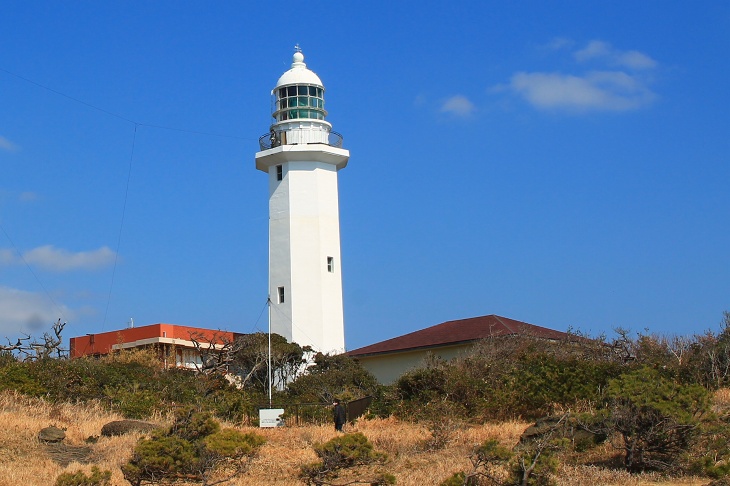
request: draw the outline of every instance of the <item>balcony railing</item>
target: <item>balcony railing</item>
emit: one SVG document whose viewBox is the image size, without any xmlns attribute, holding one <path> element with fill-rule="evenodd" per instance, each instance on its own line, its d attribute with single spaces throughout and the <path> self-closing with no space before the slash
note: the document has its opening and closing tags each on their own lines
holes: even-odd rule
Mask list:
<svg viewBox="0 0 730 486">
<path fill-rule="evenodd" d="M 266 150 L 286 144 L 285 137 L 286 131 L 274 131 L 262 135 L 259 139 L 260 150 Z M 338 148 L 342 147 L 343 138 L 341 134 L 331 130 L 328 134 L 328 140 L 327 145 Z"/>
</svg>

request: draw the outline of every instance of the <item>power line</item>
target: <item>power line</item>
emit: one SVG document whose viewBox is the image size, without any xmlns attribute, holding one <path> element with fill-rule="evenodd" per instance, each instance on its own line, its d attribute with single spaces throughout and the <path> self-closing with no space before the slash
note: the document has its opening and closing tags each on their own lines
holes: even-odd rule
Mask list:
<svg viewBox="0 0 730 486">
<path fill-rule="evenodd" d="M 128 168 L 128 173 L 125 190 L 124 200 L 119 231 L 118 236 L 113 268 L 104 318 L 102 325 L 102 331 L 104 330 L 106 322 L 111 299 L 120 248 L 128 198 L 134 154 L 138 124 L 134 124 L 134 129 L 130 153 Z"/>
<path fill-rule="evenodd" d="M 135 131 L 138 126 L 174 131 L 197 134 L 201 135 L 250 141 L 256 140 L 249 137 L 243 137 L 232 135 L 186 129 L 164 125 L 150 124 L 137 121 L 87 102 L 30 79 L 2 68 L 0 68 L 0 71 L 40 88 L 46 90 L 92 109 L 135 125 Z"/>
<path fill-rule="evenodd" d="M 136 122 L 116 113 L 104 109 L 81 100 L 54 89 L 17 74 L 4 69 L 0 67 L 0 71 L 10 75 L 41 88 L 86 106 L 93 109 L 133 124 Z"/>
<path fill-rule="evenodd" d="M 258 326 L 258 324 L 264 311 L 265 311 L 270 303 L 269 299 L 268 298 L 266 302 L 262 308 L 260 313 L 254 324 L 253 329 L 254 329 L 260 332 L 266 332 L 261 330 Z"/>
<path fill-rule="evenodd" d="M 97 111 L 134 125 L 134 129 L 128 167 L 128 172 L 125 190 L 124 200 L 114 262 L 102 328 L 103 331 L 107 320 L 115 278 L 127 206 L 138 126 L 209 136 L 250 141 L 255 140 L 250 138 L 224 134 L 186 129 L 162 125 L 142 123 L 85 101 L 0 67 L 0 71 L 42 89 Z M 13 246 L 15 250 L 31 272 L 48 297 L 64 318 L 63 313 L 37 275 L 10 238 L 5 229 L 0 226 L 3 232 Z"/>
</svg>

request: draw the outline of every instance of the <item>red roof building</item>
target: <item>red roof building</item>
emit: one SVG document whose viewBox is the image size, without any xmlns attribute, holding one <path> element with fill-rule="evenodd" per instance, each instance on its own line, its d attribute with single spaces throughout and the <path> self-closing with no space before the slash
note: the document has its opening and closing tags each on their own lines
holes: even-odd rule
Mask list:
<svg viewBox="0 0 730 486">
<path fill-rule="evenodd" d="M 479 317 L 450 321 L 347 352 L 347 355 L 358 359 L 363 366 L 374 374 L 380 383 L 387 384 L 392 383 L 408 370 L 420 366 L 426 357 L 431 354 L 443 359 L 451 359 L 467 351 L 471 345 L 486 338 L 501 337 L 513 335 L 523 335 L 552 340 L 567 340 L 571 337 L 566 333 L 495 315 L 488 315 Z"/>
<path fill-rule="evenodd" d="M 193 341 L 197 341 L 203 348 L 220 347 L 224 344 L 233 341 L 238 334 L 230 332 L 171 324 L 160 323 L 145 326 L 133 327 L 112 331 L 70 338 L 70 358 L 76 358 L 87 356 L 99 356 L 109 354 L 117 350 L 137 348 L 152 348 L 157 351 L 165 368 L 174 367 L 195 368 L 201 364 L 200 354 L 197 350 Z"/>
</svg>

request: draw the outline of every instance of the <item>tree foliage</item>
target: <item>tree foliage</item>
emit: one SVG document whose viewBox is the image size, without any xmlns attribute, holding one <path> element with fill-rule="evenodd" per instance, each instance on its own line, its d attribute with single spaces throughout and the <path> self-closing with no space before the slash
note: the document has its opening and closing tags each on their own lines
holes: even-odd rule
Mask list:
<svg viewBox="0 0 730 486">
<path fill-rule="evenodd" d="M 195 411 L 189 408 L 178 411 L 173 425 L 166 430 L 153 433 L 152 437 L 141 439 L 136 446 L 131 459 L 122 468 L 123 475 L 132 485 L 173 483 L 181 480 L 199 482 L 204 485 L 212 485 L 228 481 L 245 471 L 250 461 L 264 441 L 262 437 L 252 433 L 245 434 L 232 429 L 222 429 L 209 413 Z"/>
<path fill-rule="evenodd" d="M 608 406 L 597 416 L 607 430 L 619 434 L 622 440 L 621 445 L 625 453 L 624 464 L 628 471 L 637 471 L 648 469 L 667 470 L 676 464 L 676 460 L 680 454 L 688 450 L 697 433 L 701 418 L 709 411 L 709 396 L 707 390 L 698 385 L 682 385 L 661 375 L 657 370 L 648 367 L 644 367 L 625 374 L 610 382 L 607 392 Z"/>
<path fill-rule="evenodd" d="M 335 396 L 345 401 L 376 394 L 378 390 L 378 384 L 376 378 L 355 360 L 343 354 L 333 355 L 318 353 L 314 356 L 314 364 L 308 367 L 305 373 L 300 376 L 288 386 L 288 398 L 303 402 L 331 403 Z"/>
<path fill-rule="evenodd" d="M 146 418 L 156 412 L 168 410 L 174 405 L 194 404 L 211 411 L 222 419 L 238 421 L 250 410 L 251 406 L 246 396 L 219 375 L 202 375 L 190 370 L 161 368 L 152 350 L 114 354 L 100 359 L 90 357 L 67 360 L 48 359 L 31 361 L 0 360 L 0 390 L 15 390 L 25 394 L 59 402 L 63 401 L 78 402 L 97 400 L 129 418 Z"/>
<path fill-rule="evenodd" d="M 325 443 L 316 445 L 314 450 L 321 461 L 302 466 L 300 470 L 300 478 L 308 485 L 322 485 L 329 484 L 341 474 L 343 470 L 369 465 L 376 463 L 381 464 L 387 459 L 387 455 L 374 450 L 373 446 L 361 432 L 339 436 Z M 348 484 L 364 483 L 374 485 L 395 484 L 395 477 L 380 471 L 365 478 L 361 478 L 348 482 Z"/>
<path fill-rule="evenodd" d="M 405 373 L 394 385 L 392 390 L 395 406 L 393 412 L 398 416 L 429 420 L 434 407 L 457 417 L 480 419 L 505 419 L 517 417 L 536 418 L 549 414 L 556 405 L 568 407 L 577 402 L 598 401 L 609 379 L 620 375 L 620 365 L 611 360 L 593 360 L 593 348 L 581 343 L 558 343 L 526 337 L 488 338 L 464 355 L 450 361 L 427 359 L 424 366 Z"/>
<path fill-rule="evenodd" d="M 236 339 L 233 360 L 233 369 L 241 378 L 243 388 L 252 388 L 264 393 L 268 388 L 268 371 L 269 337 L 267 333 L 257 333 L 241 335 Z M 271 353 L 272 387 L 276 389 L 282 389 L 301 373 L 306 362 L 305 354 L 308 350 L 295 343 L 289 343 L 282 335 L 271 333 Z"/>
</svg>

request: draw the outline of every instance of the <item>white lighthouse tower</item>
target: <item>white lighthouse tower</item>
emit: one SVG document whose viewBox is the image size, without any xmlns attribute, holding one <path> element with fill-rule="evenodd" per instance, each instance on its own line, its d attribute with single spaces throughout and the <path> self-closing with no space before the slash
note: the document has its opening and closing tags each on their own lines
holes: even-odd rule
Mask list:
<svg viewBox="0 0 730 486">
<path fill-rule="evenodd" d="M 325 120 L 327 113 L 324 107 L 324 87 L 319 77 L 305 66 L 303 55 L 297 46 L 291 67 L 279 79 L 272 93 L 272 116 L 274 120 L 269 132 L 259 140 L 261 151 L 255 155 L 256 168 L 269 174 L 269 295 L 271 304 L 271 331 L 303 346 L 309 345 L 316 351 L 327 353 L 340 353 L 345 351 L 340 245 L 337 171 L 346 167 L 350 152 L 341 148 L 342 137 L 331 130 L 332 125 Z"/>
</svg>

